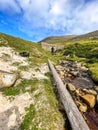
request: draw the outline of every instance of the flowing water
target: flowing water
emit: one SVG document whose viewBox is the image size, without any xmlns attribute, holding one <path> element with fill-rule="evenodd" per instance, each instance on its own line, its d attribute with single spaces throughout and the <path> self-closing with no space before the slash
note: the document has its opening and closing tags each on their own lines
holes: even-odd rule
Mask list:
<svg viewBox="0 0 98 130">
<path fill-rule="evenodd" d="M 81 88 L 81 89 L 85 88 L 90 89 L 94 89 L 94 85 L 95 87 L 96 85 L 93 81 L 91 77 L 88 72 L 88 70 L 84 65 L 83 67 L 80 63 L 69 61 L 65 62 L 64 64 L 64 62 L 60 64 L 62 67 L 66 68 L 66 70 L 63 81 L 65 83 L 69 83 L 73 84 L 76 88 Z M 89 109 L 87 112 L 83 113 L 82 114 L 87 118 L 87 122 L 90 128 L 90 130 L 98 130 L 98 103 L 96 103 L 95 107 L 93 109 Z"/>
</svg>

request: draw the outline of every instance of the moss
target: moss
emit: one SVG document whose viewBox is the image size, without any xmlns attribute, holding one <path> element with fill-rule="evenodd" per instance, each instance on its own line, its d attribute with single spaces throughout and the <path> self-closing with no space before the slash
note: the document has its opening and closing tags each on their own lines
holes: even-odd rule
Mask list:
<svg viewBox="0 0 98 130">
<path fill-rule="evenodd" d="M 25 79 L 20 82 L 22 83 L 20 83 L 16 86 L 8 88 L 3 89 L 3 93 L 7 96 L 14 96 L 20 94 L 18 93 L 23 93 L 27 92 L 31 93 L 36 89 L 38 84 L 39 84 L 39 82 L 36 78 L 31 80 L 27 80 Z M 26 89 L 29 85 L 30 89 L 29 90 L 27 89 L 26 91 Z"/>
<path fill-rule="evenodd" d="M 3 93 L 7 96 L 13 96 L 18 95 L 20 90 L 18 88 L 14 87 L 9 87 L 11 88 L 7 88 L 3 90 Z"/>
<path fill-rule="evenodd" d="M 28 108 L 26 108 L 27 113 L 26 114 L 24 117 L 23 122 L 21 125 L 21 130 L 31 130 L 29 129 L 34 130 L 32 129 L 37 130 L 39 130 L 35 127 L 37 126 L 32 126 L 32 119 L 34 118 L 35 114 L 35 109 L 33 105 L 29 105 L 31 106 Z M 30 127 L 31 127 L 31 128 L 30 129 Z"/>
</svg>

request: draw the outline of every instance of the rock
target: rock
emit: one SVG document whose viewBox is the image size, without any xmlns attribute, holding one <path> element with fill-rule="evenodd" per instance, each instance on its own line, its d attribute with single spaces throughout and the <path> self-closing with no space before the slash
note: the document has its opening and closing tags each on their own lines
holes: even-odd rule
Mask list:
<svg viewBox="0 0 98 130">
<path fill-rule="evenodd" d="M 87 105 L 85 104 L 86 105 L 81 104 L 79 108 L 80 111 L 82 112 L 86 112 L 87 110 Z"/>
<path fill-rule="evenodd" d="M 64 65 L 64 64 L 68 64 L 68 61 L 64 60 L 59 60 L 59 64 Z"/>
<path fill-rule="evenodd" d="M 68 90 L 72 91 L 72 92 L 76 90 L 74 85 L 73 85 L 70 83 L 69 83 L 65 86 L 69 89 Z"/>
<path fill-rule="evenodd" d="M 80 89 L 82 88 L 77 88 L 79 89 L 75 89 L 77 90 L 75 91 L 78 97 L 79 96 L 83 96 L 84 94 L 82 90 Z"/>
<path fill-rule="evenodd" d="M 89 93 L 95 95 L 97 95 L 97 92 L 94 90 L 89 90 Z"/>
<path fill-rule="evenodd" d="M 19 130 L 21 123 L 19 111 L 17 107 L 15 106 L 14 106 L 9 109 L 1 113 L 0 114 L 0 130 Z"/>
<path fill-rule="evenodd" d="M 86 94 L 82 96 L 80 94 L 80 97 L 91 107 L 89 108 L 93 108 L 94 107 L 96 102 L 95 97 L 95 96 L 90 94 Z"/>
<path fill-rule="evenodd" d="M 94 88 L 98 93 L 98 86 L 94 86 Z"/>
<path fill-rule="evenodd" d="M 87 67 L 83 66 L 82 67 L 81 65 L 80 70 L 85 71 L 89 70 L 88 69 Z"/>
<path fill-rule="evenodd" d="M 61 65 L 57 65 L 59 66 L 56 66 L 56 70 L 59 71 L 64 71 L 64 67 L 61 66 Z"/>
<path fill-rule="evenodd" d="M 16 81 L 18 79 L 18 75 L 11 73 L 3 71 L 0 70 L 0 89 L 4 87 L 9 87 L 13 85 Z"/>
<path fill-rule="evenodd" d="M 72 77 L 72 75 L 71 74 L 67 74 L 67 77 Z"/>
<path fill-rule="evenodd" d="M 97 94 L 96 101 L 98 105 L 98 96 Z"/>
<path fill-rule="evenodd" d="M 78 100 L 76 100 L 76 103 L 79 108 L 80 111 L 82 112 L 86 112 L 87 110 L 87 105 Z"/>
<path fill-rule="evenodd" d="M 83 91 L 89 94 L 96 95 L 97 95 L 97 92 L 95 90 L 89 89 L 83 89 Z"/>
<path fill-rule="evenodd" d="M 78 63 L 76 60 L 75 64 L 76 62 L 76 67 L 79 68 L 81 67 L 81 63 Z"/>
<path fill-rule="evenodd" d="M 62 71 L 59 72 L 61 79 L 64 79 L 64 72 Z"/>
<path fill-rule="evenodd" d="M 72 71 L 70 72 L 73 76 L 77 77 L 78 76 L 78 72 L 76 71 Z"/>
</svg>

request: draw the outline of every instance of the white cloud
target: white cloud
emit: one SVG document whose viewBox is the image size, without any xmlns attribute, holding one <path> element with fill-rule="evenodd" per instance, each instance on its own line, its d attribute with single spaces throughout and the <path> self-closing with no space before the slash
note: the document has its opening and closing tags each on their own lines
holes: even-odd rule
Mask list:
<svg viewBox="0 0 98 130">
<path fill-rule="evenodd" d="M 14 13 L 19 13 L 21 11 L 19 6 L 18 6 L 16 1 L 14 0 L 0 0 L 0 11 L 5 11 L 7 14 L 9 12 L 13 14 Z M 14 11 L 13 12 L 13 10 L 14 10 Z M 8 11 L 8 12 L 7 13 L 7 11 Z"/>
<path fill-rule="evenodd" d="M 34 30 L 36 35 L 41 35 L 41 33 L 45 33 L 40 31 L 40 33 L 38 32 L 37 34 L 37 29 L 38 31 L 43 28 L 43 31 L 49 30 L 53 30 L 56 31 L 61 30 L 59 31 L 72 34 L 75 34 L 86 33 L 86 32 L 98 29 L 98 1 L 96 0 L 85 2 L 87 0 L 0 0 L 0 10 L 6 10 L 10 8 L 14 10 L 12 11 L 15 13 L 20 13 L 22 9 L 22 14 L 23 14 L 21 19 L 19 28 L 23 31 L 29 34 L 34 34 Z"/>
</svg>

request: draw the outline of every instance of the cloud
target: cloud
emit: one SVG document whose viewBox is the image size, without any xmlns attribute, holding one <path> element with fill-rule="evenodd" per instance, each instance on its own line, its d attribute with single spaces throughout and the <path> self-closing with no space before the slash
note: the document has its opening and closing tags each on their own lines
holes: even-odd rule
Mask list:
<svg viewBox="0 0 98 130">
<path fill-rule="evenodd" d="M 4 11 L 3 12 L 5 11 L 5 13 L 12 13 L 10 14 L 16 13 L 20 13 L 21 10 L 19 6 L 16 1 L 17 0 L 0 0 L 0 11 Z"/>
<path fill-rule="evenodd" d="M 18 14 L 22 14 L 18 26 L 20 30 L 30 36 L 34 35 L 35 37 L 40 35 L 40 37 L 46 36 L 48 33 L 48 35 L 67 34 L 79 34 L 84 33 L 98 29 L 98 1 L 96 0 L 72 0 L 0 0 L 0 9 L 1 11 L 12 10 L 15 15 L 18 13 Z"/>
</svg>

